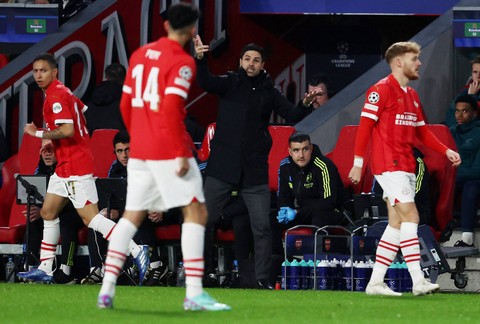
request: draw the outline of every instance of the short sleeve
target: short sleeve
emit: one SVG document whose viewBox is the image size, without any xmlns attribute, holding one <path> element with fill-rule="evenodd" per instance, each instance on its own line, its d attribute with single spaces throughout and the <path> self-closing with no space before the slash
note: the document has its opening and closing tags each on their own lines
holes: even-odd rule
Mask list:
<svg viewBox="0 0 480 324">
<path fill-rule="evenodd" d="M 196 74 L 196 67 L 192 58 L 188 56 L 188 59 L 183 60 L 174 65 L 170 70 L 170 72 L 167 77 L 165 91 L 165 95 L 174 94 L 179 96 L 186 100 L 188 96 L 189 91 Z"/>
</svg>

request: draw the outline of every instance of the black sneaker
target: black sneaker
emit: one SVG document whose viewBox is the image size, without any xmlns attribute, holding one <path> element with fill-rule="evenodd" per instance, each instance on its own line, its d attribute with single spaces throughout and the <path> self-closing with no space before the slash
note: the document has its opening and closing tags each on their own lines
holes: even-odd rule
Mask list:
<svg viewBox="0 0 480 324">
<path fill-rule="evenodd" d="M 463 241 L 464 240 L 459 240 L 453 245 L 456 247 L 474 247 L 474 244 L 468 244 Z"/>
<path fill-rule="evenodd" d="M 155 268 L 149 268 L 147 272 L 146 278 L 144 282 L 145 287 L 146 286 L 161 286 L 161 280 L 165 277 L 168 272 L 168 267 L 162 263 L 159 267 Z"/>
<path fill-rule="evenodd" d="M 55 271 L 53 275 L 53 279 L 54 283 L 59 284 L 76 284 L 76 280 L 74 279 L 72 275 L 67 275 L 60 269 L 59 269 Z"/>
<path fill-rule="evenodd" d="M 83 285 L 88 285 L 101 284 L 103 279 L 103 278 L 96 273 L 95 270 L 91 272 L 91 273 L 81 280 L 80 284 Z"/>
</svg>

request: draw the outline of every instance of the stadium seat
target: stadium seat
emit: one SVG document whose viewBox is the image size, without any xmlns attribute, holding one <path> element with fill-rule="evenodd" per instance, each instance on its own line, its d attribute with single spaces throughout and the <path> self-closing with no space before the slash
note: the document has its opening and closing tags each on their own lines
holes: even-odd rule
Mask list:
<svg viewBox="0 0 480 324">
<path fill-rule="evenodd" d="M 295 128 L 293 126 L 279 125 L 270 125 L 268 129 L 272 138 L 272 146 L 269 154 L 268 161 L 269 166 L 268 170 L 269 174 L 269 188 L 272 192 L 276 192 L 278 189 L 278 172 L 281 160 L 285 158 L 289 154 L 288 150 L 289 146 L 288 141 L 289 137 L 295 132 Z"/>
<path fill-rule="evenodd" d="M 104 178 L 108 177 L 108 172 L 112 163 L 116 157 L 113 151 L 113 139 L 117 132 L 119 131 L 115 129 L 97 129 L 92 134 L 90 142 L 94 159 L 94 176 Z"/>
<path fill-rule="evenodd" d="M 373 177 L 367 166 L 369 164 L 370 152 L 371 152 L 370 143 L 367 147 L 367 151 L 362 172 L 361 182 L 357 185 L 354 186 L 348 179 L 348 175 L 353 164 L 354 150 L 356 134 L 358 126 L 356 125 L 347 125 L 341 129 L 335 148 L 330 152 L 325 155 L 333 161 L 337 167 L 344 185 L 353 193 L 370 192 L 372 187 Z"/>
<path fill-rule="evenodd" d="M 424 161 L 431 175 L 430 191 L 432 200 L 435 204 L 433 219 L 431 226 L 437 240 L 440 239 L 441 233 L 447 228 L 447 224 L 453 219 L 453 205 L 456 169 L 452 167 L 451 163 L 447 160 L 445 156 L 428 148 L 418 140 L 415 144 L 418 149 L 424 154 Z M 343 181 L 346 187 L 357 193 L 371 191 L 373 176 L 369 168 L 371 149 L 369 144 L 367 148 L 361 182 L 358 186 L 353 186 L 348 179 L 348 174 L 352 166 L 356 133 L 358 126 L 349 125 L 342 128 L 335 147 L 332 151 L 326 154 L 336 165 Z M 444 125 L 428 125 L 426 126 L 447 146 L 453 149 L 457 148 L 448 128 Z"/>
<path fill-rule="evenodd" d="M 215 131 L 216 123 L 211 123 L 207 128 L 200 149 L 196 152 L 198 153 L 198 157 L 201 161 L 205 161 L 208 159 L 210 151 L 210 142 L 214 135 Z"/>
<path fill-rule="evenodd" d="M 9 225 L 10 216 L 12 207 L 16 193 L 16 182 L 14 175 L 20 171 L 20 165 L 18 155 L 15 155 L 11 157 L 4 163 L 2 168 L 3 184 L 0 190 L 0 243 L 13 243 L 18 242 L 19 239 L 23 237 L 24 230 L 23 226 L 19 226 L 11 228 Z"/>
</svg>

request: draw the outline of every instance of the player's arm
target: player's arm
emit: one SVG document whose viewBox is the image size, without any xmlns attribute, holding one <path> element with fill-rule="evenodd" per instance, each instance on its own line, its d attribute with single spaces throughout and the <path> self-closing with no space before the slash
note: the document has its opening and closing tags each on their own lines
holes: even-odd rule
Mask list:
<svg viewBox="0 0 480 324">
<path fill-rule="evenodd" d="M 58 139 L 72 137 L 74 134 L 74 127 L 73 123 L 67 123 L 61 124 L 55 129 L 50 131 L 46 130 L 40 130 L 32 123 L 25 125 L 24 129 L 24 133 L 28 134 L 28 135 L 40 138 L 47 139 Z"/>
<path fill-rule="evenodd" d="M 387 95 L 380 90 L 383 90 L 375 86 L 374 85 L 367 93 L 365 102 L 361 114 L 359 126 L 357 132 L 355 145 L 353 166 L 349 173 L 349 180 L 354 184 L 358 184 L 360 181 L 366 148 L 370 139 L 370 135 L 374 126 L 378 119 L 383 109 L 384 103 L 386 100 Z"/>
<path fill-rule="evenodd" d="M 428 147 L 438 152 L 438 153 L 445 154 L 448 159 L 452 162 L 453 166 L 457 166 L 461 164 L 461 159 L 459 154 L 446 146 L 428 129 L 423 121 L 421 125 L 416 127 L 416 134 L 419 139 Z"/>
</svg>

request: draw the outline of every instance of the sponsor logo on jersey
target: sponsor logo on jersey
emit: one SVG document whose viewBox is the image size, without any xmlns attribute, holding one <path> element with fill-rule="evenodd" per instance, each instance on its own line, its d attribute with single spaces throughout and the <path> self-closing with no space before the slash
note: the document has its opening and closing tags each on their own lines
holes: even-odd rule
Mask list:
<svg viewBox="0 0 480 324">
<path fill-rule="evenodd" d="M 180 68 L 179 73 L 180 77 L 186 80 L 190 80 L 192 78 L 193 74 L 191 68 L 188 66 L 184 66 Z"/>
<path fill-rule="evenodd" d="M 380 95 L 376 92 L 371 92 L 368 96 L 368 101 L 372 104 L 378 103 L 380 99 Z"/>
<path fill-rule="evenodd" d="M 395 125 L 414 126 L 416 126 L 417 116 L 418 115 L 411 113 L 407 112 L 403 114 L 396 114 L 395 121 Z"/>
<path fill-rule="evenodd" d="M 59 102 L 55 102 L 57 103 L 54 103 L 52 107 L 53 113 L 57 114 L 61 112 L 62 110 L 62 106 Z"/>
</svg>

